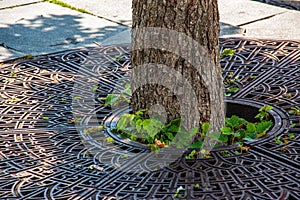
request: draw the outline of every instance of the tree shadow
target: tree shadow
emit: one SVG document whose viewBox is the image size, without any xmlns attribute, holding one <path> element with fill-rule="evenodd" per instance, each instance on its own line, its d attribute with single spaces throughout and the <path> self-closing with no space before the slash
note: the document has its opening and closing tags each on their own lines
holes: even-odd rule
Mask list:
<svg viewBox="0 0 300 200">
<path fill-rule="evenodd" d="M 272 5 L 281 7 L 289 9 L 294 10 L 300 11 L 300 1 L 292 0 L 252 0 L 255 1 L 260 2 Z"/>
<path fill-rule="evenodd" d="M 93 45 L 94 41 L 101 43 L 103 41 L 121 32 L 129 29 L 128 27 L 101 19 L 97 20 L 89 20 L 92 18 L 83 17 L 80 15 L 63 15 L 54 14 L 45 16 L 40 15 L 32 19 L 21 18 L 14 23 L 4 24 L 0 27 L 0 45 L 2 42 L 0 60 L 6 60 L 22 56 L 28 54 L 36 55 L 71 49 Z M 3 49 L 5 55 L 3 55 Z"/>
<path fill-rule="evenodd" d="M 221 27 L 220 33 L 220 37 L 237 36 L 242 36 L 245 31 L 245 29 L 238 26 L 235 26 L 227 23 L 221 22 L 220 23 L 220 29 Z"/>
</svg>

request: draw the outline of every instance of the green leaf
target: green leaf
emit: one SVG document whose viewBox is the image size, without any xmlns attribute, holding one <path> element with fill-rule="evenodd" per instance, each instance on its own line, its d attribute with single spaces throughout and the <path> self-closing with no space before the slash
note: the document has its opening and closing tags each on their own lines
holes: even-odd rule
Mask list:
<svg viewBox="0 0 300 200">
<path fill-rule="evenodd" d="M 194 150 L 190 152 L 186 157 L 186 159 L 192 159 L 196 153 L 198 151 Z"/>
<path fill-rule="evenodd" d="M 179 126 L 173 125 L 169 127 L 166 129 L 166 130 L 170 132 L 176 133 L 179 132 L 180 128 Z"/>
<path fill-rule="evenodd" d="M 123 158 L 127 158 L 130 157 L 126 154 L 124 154 L 120 157 Z"/>
<path fill-rule="evenodd" d="M 140 110 L 135 113 L 136 117 L 136 119 L 141 119 L 143 114 L 147 111 L 144 109 L 142 110 Z"/>
<path fill-rule="evenodd" d="M 199 128 L 197 127 L 195 127 L 191 130 L 189 130 L 191 131 L 187 134 L 191 137 L 198 133 L 199 132 Z"/>
<path fill-rule="evenodd" d="M 76 100 L 81 99 L 81 96 L 74 96 L 73 99 Z"/>
<path fill-rule="evenodd" d="M 140 133 L 142 129 L 143 125 L 143 120 L 142 119 L 138 119 L 135 123 L 137 132 Z"/>
<path fill-rule="evenodd" d="M 170 132 L 166 132 L 165 134 L 168 138 L 168 139 L 172 141 L 174 138 L 173 134 Z"/>
<path fill-rule="evenodd" d="M 106 100 L 104 106 L 112 105 L 113 104 L 119 100 L 120 95 L 118 94 L 108 94 L 106 98 Z"/>
<path fill-rule="evenodd" d="M 235 52 L 235 50 L 226 48 L 221 52 L 221 55 L 220 53 L 221 58 L 228 56 L 233 56 Z"/>
<path fill-rule="evenodd" d="M 96 90 L 100 87 L 98 86 L 92 86 L 91 90 L 92 92 L 96 92 Z"/>
<path fill-rule="evenodd" d="M 219 142 L 223 142 L 224 143 L 228 142 L 228 136 L 223 134 L 220 134 L 220 135 L 217 141 Z"/>
<path fill-rule="evenodd" d="M 106 138 L 107 141 L 112 143 L 113 141 L 114 143 L 114 139 L 111 137 Z"/>
<path fill-rule="evenodd" d="M 189 148 L 202 148 L 203 142 L 204 141 L 198 141 L 194 143 L 189 146 Z"/>
<path fill-rule="evenodd" d="M 43 117 L 43 120 L 49 120 L 49 117 Z"/>
<path fill-rule="evenodd" d="M 200 189 L 200 183 L 199 185 L 198 183 L 194 185 L 195 190 L 196 189 Z"/>
<path fill-rule="evenodd" d="M 255 118 L 262 120 L 264 119 L 265 115 L 264 113 L 258 113 L 255 117 Z"/>
<path fill-rule="evenodd" d="M 134 119 L 134 115 L 132 114 L 123 114 L 117 124 L 117 130 L 125 130 L 126 126 L 127 128 L 128 123 Z"/>
<path fill-rule="evenodd" d="M 147 133 L 150 137 L 154 137 L 161 129 L 163 125 L 159 120 L 153 119 L 145 119 L 143 122 L 143 128 Z"/>
<path fill-rule="evenodd" d="M 231 116 L 230 118 L 226 118 L 225 121 L 227 126 L 229 126 L 233 129 L 235 129 L 242 125 L 246 123 L 246 120 L 235 115 Z"/>
<path fill-rule="evenodd" d="M 295 138 L 295 135 L 293 134 L 288 134 L 289 138 L 291 139 Z"/>
<path fill-rule="evenodd" d="M 117 56 L 118 57 L 111 59 L 116 61 L 119 62 L 120 61 L 123 56 L 124 55 L 121 55 Z"/>
<path fill-rule="evenodd" d="M 264 121 L 259 123 L 258 122 L 256 129 L 257 127 L 257 133 L 263 133 L 268 130 L 270 129 L 273 124 L 273 122 L 271 121 Z"/>
<path fill-rule="evenodd" d="M 209 135 L 207 137 L 216 139 L 217 140 L 221 134 L 220 132 L 213 132 L 209 133 Z"/>
<path fill-rule="evenodd" d="M 265 111 L 269 111 L 273 109 L 273 107 L 268 105 L 265 105 L 259 109 L 259 112 Z"/>
<path fill-rule="evenodd" d="M 239 137 L 242 135 L 238 132 L 235 132 L 234 135 L 234 137 L 238 138 Z"/>
<path fill-rule="evenodd" d="M 237 87 L 230 87 L 232 88 L 227 88 L 226 91 L 230 93 L 235 93 L 239 91 L 239 88 Z"/>
<path fill-rule="evenodd" d="M 201 124 L 201 128 L 203 133 L 207 133 L 208 132 L 210 128 L 210 124 L 207 122 L 205 122 Z"/>
<path fill-rule="evenodd" d="M 132 93 L 130 84 L 125 84 L 125 89 L 123 90 L 122 91 L 123 94 L 128 94 L 126 95 L 132 96 Z"/>
<path fill-rule="evenodd" d="M 258 138 L 264 136 L 269 129 L 270 129 L 273 124 L 273 122 L 271 121 L 263 121 L 257 124 L 257 134 L 258 132 L 257 136 Z"/>
<path fill-rule="evenodd" d="M 255 133 L 256 131 L 256 127 L 254 123 L 249 123 L 251 122 L 247 123 L 246 132 L 249 133 Z"/>
<path fill-rule="evenodd" d="M 181 127 L 181 125 L 182 119 L 178 118 L 176 119 L 174 119 L 167 124 L 163 126 L 162 131 L 163 132 L 171 132 L 176 133 L 180 131 Z"/>
<path fill-rule="evenodd" d="M 230 127 L 223 127 L 221 128 L 222 134 L 227 135 L 233 135 L 234 133 Z"/>
</svg>

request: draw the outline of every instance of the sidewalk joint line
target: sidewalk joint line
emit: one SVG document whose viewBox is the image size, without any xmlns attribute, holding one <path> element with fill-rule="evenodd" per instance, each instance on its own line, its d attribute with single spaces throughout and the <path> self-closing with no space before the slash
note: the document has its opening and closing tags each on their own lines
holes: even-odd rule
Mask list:
<svg viewBox="0 0 300 200">
<path fill-rule="evenodd" d="M 0 8 L 0 10 L 11 9 L 24 6 L 35 4 L 43 2 L 43 0 L 38 0 L 40 1 L 37 1 L 29 3 L 15 5 L 2 8 Z"/>
<path fill-rule="evenodd" d="M 243 26 L 256 22 L 271 18 L 278 15 L 285 13 L 287 12 L 285 11 L 283 12 L 277 13 L 272 15 L 261 18 L 254 20 L 244 23 L 236 25 L 237 26 Z"/>
</svg>

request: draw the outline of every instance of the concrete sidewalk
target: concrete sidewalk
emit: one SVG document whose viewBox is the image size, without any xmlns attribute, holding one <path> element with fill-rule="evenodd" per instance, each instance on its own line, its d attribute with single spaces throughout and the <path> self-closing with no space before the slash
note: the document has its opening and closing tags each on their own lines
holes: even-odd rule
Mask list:
<svg viewBox="0 0 300 200">
<path fill-rule="evenodd" d="M 95 46 L 95 42 L 107 44 L 130 43 L 131 12 L 131 0 L 61 0 L 74 7 L 83 9 L 89 13 L 89 14 L 51 3 L 34 0 L 0 0 L 0 62 L 29 54 L 33 55 L 37 55 L 82 47 Z M 300 12 L 249 0 L 219 0 L 219 5 L 221 24 L 221 37 L 230 37 L 237 36 L 241 37 L 260 38 L 300 40 Z"/>
</svg>

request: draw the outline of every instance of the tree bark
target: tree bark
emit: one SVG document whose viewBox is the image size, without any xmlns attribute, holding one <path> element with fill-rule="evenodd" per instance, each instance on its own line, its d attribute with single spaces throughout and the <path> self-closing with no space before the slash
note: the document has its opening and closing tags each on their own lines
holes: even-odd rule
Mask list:
<svg viewBox="0 0 300 200">
<path fill-rule="evenodd" d="M 223 100 L 223 91 L 221 73 L 219 61 L 219 15 L 218 11 L 217 0 L 133 0 L 133 17 L 131 63 L 133 70 L 131 81 L 133 93 L 132 100 L 133 111 L 137 111 L 143 109 L 147 109 L 147 116 L 158 115 L 162 120 L 166 122 L 179 117 L 183 118 L 186 128 L 189 129 L 199 125 L 199 121 L 204 122 L 210 122 L 213 131 L 217 131 L 224 124 L 225 112 Z"/>
</svg>

